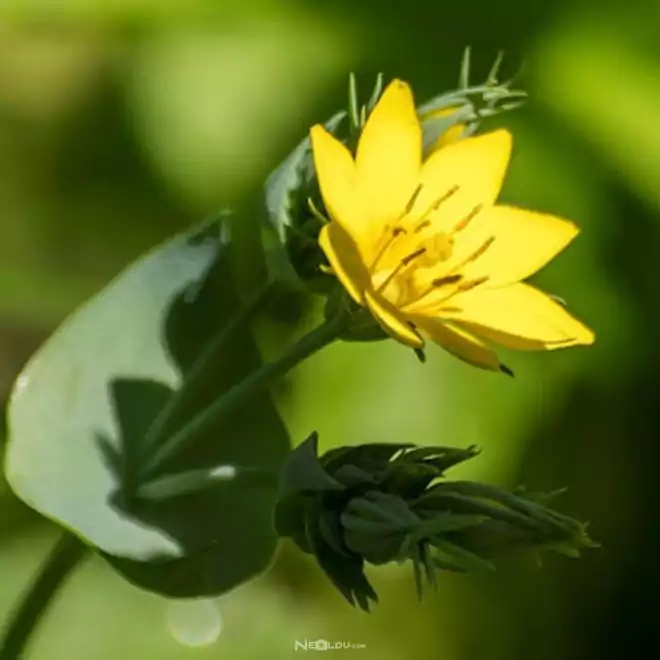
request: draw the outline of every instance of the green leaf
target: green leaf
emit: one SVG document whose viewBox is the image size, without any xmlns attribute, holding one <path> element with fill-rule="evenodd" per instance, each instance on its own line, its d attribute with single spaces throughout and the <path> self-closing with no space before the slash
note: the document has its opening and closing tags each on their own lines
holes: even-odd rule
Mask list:
<svg viewBox="0 0 660 660">
<path fill-rule="evenodd" d="M 260 365 L 260 358 L 250 334 L 243 329 L 230 334 L 208 365 L 209 375 L 174 408 L 177 414 L 164 420 L 161 414 L 212 337 L 216 337 L 240 309 L 229 271 L 229 243 L 215 225 L 189 235 L 179 236 L 140 259 L 63 324 L 30 361 L 16 383 L 8 409 L 9 441 L 6 458 L 6 476 L 15 493 L 27 504 L 97 548 L 123 574 L 138 585 L 163 594 L 187 597 L 222 593 L 267 567 L 276 545 L 271 519 L 277 484 L 272 477 L 255 486 L 254 474 L 277 474 L 288 451 L 288 435 L 268 395 L 261 395 L 186 451 L 170 460 L 155 478 L 161 480 L 178 473 L 209 470 L 226 475 L 216 486 L 164 498 L 139 499 L 134 496 L 144 458 L 153 450 L 142 442 L 157 416 L 159 428 L 166 436 Z"/>
<path fill-rule="evenodd" d="M 339 447 L 326 452 L 320 460 L 327 472 L 333 473 L 343 465 L 353 464 L 367 471 L 373 471 L 384 470 L 388 465 L 391 458 L 399 451 L 412 446 L 412 443 L 370 443 L 362 445 Z"/>
<path fill-rule="evenodd" d="M 287 229 L 295 226 L 295 219 L 291 217 L 291 196 L 298 190 L 307 184 L 314 175 L 314 169 L 310 137 L 305 137 L 278 168 L 271 174 L 266 183 L 266 203 L 271 223 L 275 228 L 282 244 L 286 243 L 287 235 Z M 326 122 L 325 126 L 328 131 L 334 133 L 342 120 L 346 117 L 346 112 L 342 111 L 336 114 Z"/>
<path fill-rule="evenodd" d="M 268 218 L 263 227 L 263 239 L 266 263 L 270 278 L 283 284 L 293 291 L 304 292 L 310 288 L 324 292 L 333 279 L 319 273 L 319 266 L 323 259 L 318 243 L 318 234 L 325 221 L 318 219 L 310 207 L 310 202 L 321 204 L 319 188 L 316 179 L 310 137 L 305 137 L 282 164 L 270 175 L 265 184 L 265 201 Z M 325 125 L 328 131 L 334 133 L 346 116 L 346 111 L 334 115 Z"/>
<path fill-rule="evenodd" d="M 375 491 L 368 491 L 364 497 L 355 498 L 350 501 L 347 507 L 347 512 L 371 520 L 391 523 L 393 530 L 407 529 L 420 523 L 420 519 L 414 514 L 403 500 L 397 495 Z"/>
<path fill-rule="evenodd" d="M 481 570 L 492 571 L 496 570 L 494 564 L 478 555 L 463 548 L 458 545 L 443 539 L 435 538 L 430 540 L 430 544 L 449 558 L 449 563 L 457 566 L 467 571 L 479 571 Z M 440 561 L 443 562 L 443 557 L 440 557 Z"/>
<path fill-rule="evenodd" d="M 312 504 L 312 500 L 305 496 L 299 493 L 294 493 L 286 496 L 279 500 L 276 505 L 273 516 L 273 522 L 274 528 L 279 537 L 290 537 L 303 552 L 311 553 L 312 551 L 306 532 L 306 528 L 307 512 Z"/>
<path fill-rule="evenodd" d="M 316 509 L 312 508 L 307 512 L 306 525 L 306 531 L 309 543 L 321 569 L 351 605 L 358 606 L 365 611 L 369 611 L 371 601 L 378 602 L 378 596 L 364 574 L 364 560 L 357 555 L 347 555 L 338 553 L 329 545 L 325 542 L 319 526 L 319 513 L 318 504 Z"/>
<path fill-rule="evenodd" d="M 328 474 L 322 465 L 318 457 L 318 436 L 315 431 L 303 442 L 290 453 L 282 470 L 280 481 L 280 494 L 283 496 L 289 493 L 302 492 L 339 491 L 344 490 L 344 486 Z"/>
<path fill-rule="evenodd" d="M 417 461 L 427 461 L 431 464 L 438 470 L 444 473 L 447 470 L 461 463 L 479 455 L 480 450 L 474 446 L 470 446 L 465 449 L 449 447 L 435 446 L 428 447 L 416 447 L 408 449 L 395 459 L 393 463 L 411 463 Z"/>
</svg>

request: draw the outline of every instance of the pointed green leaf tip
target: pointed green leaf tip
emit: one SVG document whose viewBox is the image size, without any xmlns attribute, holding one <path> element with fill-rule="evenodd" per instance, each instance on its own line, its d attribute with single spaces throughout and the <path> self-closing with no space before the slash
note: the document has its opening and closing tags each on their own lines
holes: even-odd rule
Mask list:
<svg viewBox="0 0 660 660">
<path fill-rule="evenodd" d="M 484 82 L 480 84 L 470 83 L 471 73 L 471 48 L 466 46 L 460 64 L 458 85 L 456 89 L 445 92 L 433 98 L 418 108 L 418 114 L 422 121 L 423 141 L 424 151 L 427 155 L 441 135 L 451 128 L 460 125 L 464 126 L 462 137 L 467 137 L 475 133 L 483 119 L 504 113 L 521 107 L 527 96 L 525 91 L 514 87 L 514 80 L 500 81 L 500 73 L 504 58 L 504 51 L 499 51 Z"/>
<path fill-rule="evenodd" d="M 578 556 L 580 550 L 594 546 L 583 524 L 545 507 L 543 496 L 527 497 L 519 491 L 513 494 L 490 485 L 474 482 L 444 480 L 445 471 L 479 454 L 477 448 L 419 447 L 409 444 L 378 443 L 335 448 L 318 458 L 318 439 L 315 433 L 291 453 L 283 471 L 275 517 L 275 527 L 280 536 L 292 538 L 301 550 L 313 555 L 330 580 L 351 604 L 367 611 L 378 596 L 364 573 L 365 563 L 377 565 L 411 560 L 416 590 L 421 599 L 425 583 L 435 589 L 439 571 L 495 570 L 493 560 L 507 551 L 520 548 L 551 551 L 569 556 Z"/>
</svg>

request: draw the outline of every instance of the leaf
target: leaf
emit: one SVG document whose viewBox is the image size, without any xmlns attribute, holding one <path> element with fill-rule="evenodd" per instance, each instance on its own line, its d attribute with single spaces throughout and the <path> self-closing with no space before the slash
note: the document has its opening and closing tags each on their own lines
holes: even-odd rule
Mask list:
<svg viewBox="0 0 660 660">
<path fill-rule="evenodd" d="M 449 447 L 435 446 L 428 447 L 415 447 L 408 449 L 400 454 L 394 461 L 396 463 L 410 463 L 418 461 L 428 461 L 439 471 L 443 472 L 461 463 L 479 455 L 480 450 L 473 446 L 468 447 L 465 449 Z"/>
<path fill-rule="evenodd" d="M 271 279 L 285 285 L 292 291 L 306 291 L 310 278 L 317 278 L 318 262 L 321 254 L 317 243 L 319 227 L 314 217 L 310 226 L 308 205 L 310 198 L 317 197 L 319 193 L 315 175 L 310 137 L 306 136 L 285 160 L 268 178 L 265 185 L 265 202 L 268 219 L 262 231 L 266 265 Z M 324 125 L 333 134 L 346 116 L 346 112 L 338 112 Z M 317 281 L 318 286 L 325 286 Z M 323 275 L 322 280 L 328 279 Z"/>
<path fill-rule="evenodd" d="M 344 491 L 344 486 L 331 476 L 322 465 L 318 457 L 318 434 L 314 432 L 290 453 L 282 470 L 280 481 L 280 492 L 281 496 L 291 493 L 301 492 Z"/>
<path fill-rule="evenodd" d="M 371 601 L 378 602 L 378 596 L 369 582 L 364 572 L 364 560 L 357 555 L 352 554 L 348 556 L 337 552 L 329 545 L 325 541 L 319 527 L 319 510 L 312 508 L 307 512 L 306 525 L 306 531 L 309 543 L 321 569 L 351 605 L 358 606 L 365 611 L 369 611 Z"/>
<path fill-rule="evenodd" d="M 290 537 L 303 552 L 311 553 L 312 551 L 306 532 L 306 522 L 307 512 L 311 505 L 311 500 L 304 495 L 297 493 L 287 495 L 283 498 L 278 500 L 273 515 L 273 522 L 274 528 L 279 537 Z"/>
<path fill-rule="evenodd" d="M 357 497 L 350 500 L 346 510 L 348 512 L 374 521 L 387 522 L 391 524 L 393 530 L 407 529 L 420 523 L 420 519 L 414 514 L 403 500 L 397 495 L 375 491 L 368 491 L 364 497 Z"/>
<path fill-rule="evenodd" d="M 314 172 L 310 138 L 305 137 L 278 168 L 271 174 L 266 183 L 266 203 L 272 224 L 275 228 L 282 244 L 286 241 L 286 229 L 291 227 L 295 224 L 290 212 L 290 196 L 309 182 Z M 334 133 L 342 120 L 346 117 L 346 112 L 342 111 L 337 113 L 326 122 L 325 127 L 329 132 Z"/>
<path fill-rule="evenodd" d="M 367 471 L 384 470 L 388 465 L 390 460 L 396 453 L 413 445 L 409 443 L 368 443 L 363 445 L 339 447 L 326 452 L 320 460 L 327 471 L 334 473 L 341 465 L 353 464 Z"/>
<path fill-rule="evenodd" d="M 449 557 L 449 563 L 468 571 L 472 570 L 477 571 L 483 570 L 494 571 L 495 567 L 493 563 L 481 557 L 480 556 L 444 539 L 435 538 L 429 541 L 432 546 Z"/>
<path fill-rule="evenodd" d="M 16 494 L 31 507 L 65 527 L 96 548 L 128 579 L 147 589 L 173 596 L 218 595 L 267 567 L 276 544 L 271 519 L 276 493 L 275 478 L 255 488 L 254 474 L 277 474 L 288 451 L 288 435 L 268 395 L 263 394 L 166 464 L 159 478 L 178 472 L 227 468 L 234 477 L 220 481 L 218 486 L 157 501 L 136 499 L 133 495 L 139 479 L 139 469 L 153 448 L 143 442 L 156 418 L 162 433 L 172 431 L 260 365 L 259 355 L 250 334 L 243 329 L 228 336 L 222 350 L 213 355 L 210 375 L 182 401 L 172 419 L 162 418 L 163 410 L 208 342 L 224 329 L 240 308 L 229 273 L 229 244 L 214 225 L 192 234 L 179 236 L 140 259 L 72 316 L 35 355 L 17 380 L 8 409 L 9 439 L 6 460 L 7 479 Z"/>
</svg>

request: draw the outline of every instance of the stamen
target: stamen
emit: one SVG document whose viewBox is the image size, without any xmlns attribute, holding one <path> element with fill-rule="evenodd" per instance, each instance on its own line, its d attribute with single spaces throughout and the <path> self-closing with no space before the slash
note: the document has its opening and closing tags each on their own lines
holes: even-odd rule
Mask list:
<svg viewBox="0 0 660 660">
<path fill-rule="evenodd" d="M 454 228 L 451 233 L 456 233 L 461 231 L 466 228 L 469 223 L 474 219 L 483 208 L 483 204 L 479 204 L 474 207 L 467 216 L 460 221 Z"/>
<path fill-rule="evenodd" d="M 402 259 L 398 265 L 386 278 L 377 289 L 377 293 L 382 293 L 396 276 L 416 259 L 421 256 L 426 252 L 426 248 L 422 247 Z"/>
<path fill-rule="evenodd" d="M 408 233 L 403 227 L 397 226 L 391 229 L 391 234 L 383 244 L 369 268 L 370 272 L 373 272 L 380 261 L 386 252 L 392 245 L 398 236 Z M 389 227 L 386 227 L 386 232 L 389 231 Z"/>
<path fill-rule="evenodd" d="M 489 276 L 485 276 L 472 280 L 466 281 L 461 283 L 458 288 L 458 291 L 463 292 L 467 292 L 484 283 L 490 279 Z"/>
<path fill-rule="evenodd" d="M 411 212 L 414 205 L 423 187 L 424 186 L 420 183 L 417 187 L 413 193 L 404 210 L 404 216 Z"/>
<path fill-rule="evenodd" d="M 464 262 L 464 265 L 474 261 L 481 257 L 487 250 L 491 246 L 495 239 L 495 237 L 491 236 Z"/>
<path fill-rule="evenodd" d="M 424 229 L 430 226 L 431 224 L 430 220 L 426 219 L 428 220 L 425 220 L 415 227 L 414 232 L 414 233 L 418 233 Z"/>
<path fill-rule="evenodd" d="M 403 308 L 404 310 L 412 305 L 418 305 L 423 300 L 435 293 L 444 286 L 454 284 L 458 282 L 462 279 L 462 275 L 458 274 L 453 274 L 432 280 L 429 287 L 424 291 L 418 294 L 414 300 L 410 300 Z M 445 294 L 444 298 L 435 301 L 435 304 L 437 304 L 450 299 L 454 294 L 456 292 L 450 289 Z"/>
<path fill-rule="evenodd" d="M 400 222 L 403 218 L 411 212 L 418 197 L 423 187 L 422 184 L 419 184 L 414 191 L 411 197 L 407 203 L 403 210 L 395 220 L 395 224 Z"/>
<path fill-rule="evenodd" d="M 450 275 L 443 277 L 435 279 L 431 282 L 432 286 L 438 288 L 444 286 L 458 283 L 462 279 L 462 275 L 458 274 L 453 274 L 455 275 Z"/>
<path fill-rule="evenodd" d="M 421 247 L 417 249 L 417 250 L 403 258 L 401 261 L 401 266 L 406 266 L 416 259 L 420 256 L 427 252 L 427 247 Z"/>
<path fill-rule="evenodd" d="M 440 206 L 440 205 L 446 201 L 456 193 L 459 189 L 459 185 L 455 185 L 446 192 L 434 201 L 420 217 L 423 219 L 431 213 L 437 210 Z"/>
<path fill-rule="evenodd" d="M 416 298 L 414 303 L 417 304 L 428 296 L 437 289 L 447 285 L 459 283 L 463 278 L 459 271 L 463 269 L 466 265 L 482 256 L 496 238 L 491 236 L 484 244 L 465 260 L 452 268 L 449 274 L 431 281 L 431 287 Z M 490 277 L 484 276 L 459 284 L 458 291 L 450 291 L 445 298 L 446 301 L 453 297 L 455 293 L 468 291 L 481 284 L 487 281 Z M 446 307 L 441 311 L 455 312 L 461 309 L 454 307 Z"/>
<path fill-rule="evenodd" d="M 515 377 L 514 373 L 510 368 L 505 365 L 501 363 L 500 364 L 499 368 L 501 372 L 511 377 Z"/>
<path fill-rule="evenodd" d="M 426 361 L 426 355 L 423 349 L 419 348 L 414 348 L 416 349 L 413 349 L 416 356 L 420 362 L 420 363 L 424 364 Z"/>
<path fill-rule="evenodd" d="M 456 193 L 459 189 L 459 185 L 454 185 L 443 195 L 434 202 L 429 209 L 424 215 L 425 216 L 429 213 L 438 209 L 440 205 L 446 201 Z"/>
</svg>

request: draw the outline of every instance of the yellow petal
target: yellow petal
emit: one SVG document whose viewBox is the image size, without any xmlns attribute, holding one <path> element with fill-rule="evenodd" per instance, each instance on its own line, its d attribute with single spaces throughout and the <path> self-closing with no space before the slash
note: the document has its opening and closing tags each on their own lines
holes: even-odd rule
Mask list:
<svg viewBox="0 0 660 660">
<path fill-rule="evenodd" d="M 357 175 L 353 158 L 346 147 L 326 131 L 324 127 L 316 125 L 310 131 L 315 166 L 322 196 L 326 208 L 331 218 L 343 227 L 353 238 L 357 240 L 370 217 L 365 208 L 357 186 Z"/>
<path fill-rule="evenodd" d="M 385 222 L 398 218 L 412 197 L 418 182 L 422 153 L 422 134 L 410 86 L 399 80 L 394 80 L 386 89 L 368 119 L 360 138 L 357 150 L 356 164 L 362 193 L 372 212 L 375 223 L 381 228 Z"/>
<path fill-rule="evenodd" d="M 525 279 L 542 268 L 569 244 L 579 232 L 578 228 L 572 223 L 554 216 L 506 206 L 494 206 L 484 212 L 484 217 L 480 225 L 479 232 L 483 241 L 493 236 L 494 240 L 487 250 L 477 259 L 463 270 L 463 274 L 466 279 L 478 279 L 485 276 L 489 278 L 486 286 L 493 287 L 514 283 Z M 475 245 L 481 240 L 477 237 L 470 237 Z"/>
<path fill-rule="evenodd" d="M 420 181 L 421 187 L 416 199 L 412 215 L 424 215 L 437 204 L 437 208 L 426 216 L 433 224 L 433 231 L 441 231 L 450 232 L 454 227 L 480 207 L 488 207 L 494 203 L 500 191 L 509 161 L 512 142 L 511 136 L 506 130 L 499 130 L 479 136 L 467 138 L 449 145 L 433 153 L 423 166 Z"/>
<path fill-rule="evenodd" d="M 450 319 L 472 332 L 507 347 L 522 350 L 549 350 L 579 344 L 586 345 L 594 342 L 594 333 L 574 318 L 559 304 L 544 293 L 525 283 L 519 283 L 498 289 L 477 288 L 469 292 L 456 294 L 439 313 L 443 318 Z"/>
<path fill-rule="evenodd" d="M 416 319 L 419 329 L 432 340 L 460 359 L 474 366 L 489 370 L 496 371 L 500 370 L 500 362 L 496 354 L 482 342 L 471 334 L 456 327 L 451 327 L 440 320 L 428 319 Z"/>
<path fill-rule="evenodd" d="M 424 340 L 419 334 L 408 322 L 406 318 L 399 310 L 386 300 L 380 296 L 371 292 L 365 291 L 364 298 L 366 305 L 377 321 L 386 332 L 402 343 L 413 348 L 423 348 L 424 344 Z"/>
<path fill-rule="evenodd" d="M 319 237 L 319 243 L 325 254 L 335 274 L 354 300 L 359 304 L 364 305 L 363 294 L 369 284 L 369 274 L 361 258 L 355 242 L 338 223 L 332 222 L 322 228 Z"/>
</svg>

